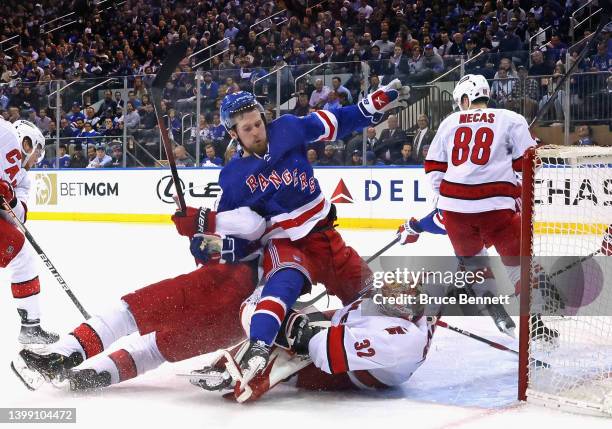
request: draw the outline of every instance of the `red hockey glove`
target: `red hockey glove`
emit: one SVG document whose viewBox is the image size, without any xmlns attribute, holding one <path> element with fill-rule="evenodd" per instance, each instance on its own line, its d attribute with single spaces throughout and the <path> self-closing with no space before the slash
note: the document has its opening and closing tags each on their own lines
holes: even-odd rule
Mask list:
<svg viewBox="0 0 612 429">
<path fill-rule="evenodd" d="M 0 180 L 0 197 L 9 204 L 11 208 L 14 208 L 17 202 L 16 196 L 13 187 L 9 182 L 4 180 Z M 4 205 L 0 206 L 5 211 Z"/>
<path fill-rule="evenodd" d="M 206 208 L 197 208 L 187 207 L 186 213 L 182 216 L 177 213 L 173 214 L 171 218 L 175 225 L 179 235 L 191 237 L 197 233 L 203 234 L 206 233 L 214 233 L 215 229 L 215 222 L 216 212 Z"/>
</svg>

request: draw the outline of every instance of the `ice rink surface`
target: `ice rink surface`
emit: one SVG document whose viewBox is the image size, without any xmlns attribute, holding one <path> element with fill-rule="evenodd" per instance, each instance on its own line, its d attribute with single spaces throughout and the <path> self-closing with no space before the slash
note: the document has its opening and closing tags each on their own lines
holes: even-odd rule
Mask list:
<svg viewBox="0 0 612 429">
<path fill-rule="evenodd" d="M 214 428 L 275 427 L 358 428 L 515 428 L 611 428 L 611 419 L 580 416 L 516 402 L 518 358 L 438 327 L 426 362 L 405 385 L 390 391 L 341 393 L 322 393 L 301 391 L 289 385 L 280 385 L 255 404 L 241 405 L 223 399 L 220 395 L 202 391 L 176 375 L 201 367 L 208 357 L 200 357 L 174 364 L 167 364 L 145 375 L 99 392 L 76 394 L 46 385 L 35 392 L 28 391 L 11 372 L 9 363 L 17 351 L 18 317 L 13 304 L 6 272 L 0 271 L 2 325 L 0 359 L 1 407 L 76 407 L 78 428 Z M 154 282 L 193 270 L 195 264 L 189 254 L 187 238 L 177 236 L 173 225 L 156 225 L 28 221 L 30 230 L 88 311 L 93 314 L 113 305 L 121 295 Z M 60 333 L 66 333 L 82 321 L 82 317 L 56 282 L 41 265 L 44 325 Z M 342 231 L 346 241 L 362 255 L 370 255 L 394 238 L 392 231 L 348 231 Z M 488 318 L 445 318 L 448 322 L 517 349 L 517 341 L 499 333 Z M 447 237 L 434 236 L 421 239 L 410 247 L 395 246 L 386 254 L 452 255 Z"/>
</svg>

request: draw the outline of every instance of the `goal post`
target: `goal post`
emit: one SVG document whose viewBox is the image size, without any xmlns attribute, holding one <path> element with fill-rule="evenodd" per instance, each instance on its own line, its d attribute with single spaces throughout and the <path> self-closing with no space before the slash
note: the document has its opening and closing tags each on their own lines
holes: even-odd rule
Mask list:
<svg viewBox="0 0 612 429">
<path fill-rule="evenodd" d="M 601 255 L 602 241 L 612 221 L 612 147 L 586 147 L 549 145 L 530 149 L 523 157 L 523 168 L 521 238 L 521 273 L 518 399 L 560 409 L 587 414 L 612 417 L 612 256 Z"/>
</svg>

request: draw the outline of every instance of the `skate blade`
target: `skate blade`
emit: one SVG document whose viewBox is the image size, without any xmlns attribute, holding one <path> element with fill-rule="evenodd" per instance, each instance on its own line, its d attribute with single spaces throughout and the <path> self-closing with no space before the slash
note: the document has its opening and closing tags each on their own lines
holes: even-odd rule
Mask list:
<svg viewBox="0 0 612 429">
<path fill-rule="evenodd" d="M 28 389 L 33 391 L 38 389 L 40 387 L 45 383 L 45 379 L 40 373 L 29 368 L 23 359 L 18 355 L 11 363 L 11 368 L 15 374 L 20 380 Z"/>
<path fill-rule="evenodd" d="M 214 391 L 223 390 L 228 387 L 227 384 L 229 377 L 224 375 L 220 372 L 204 373 L 193 372 L 188 374 L 182 373 L 176 375 L 182 377 L 188 377 L 191 384 L 197 387 L 199 387 L 205 390 Z"/>
<path fill-rule="evenodd" d="M 31 343 L 27 344 L 21 343 L 19 344 L 23 347 L 22 348 L 37 354 L 49 354 L 49 346 L 52 344 Z"/>
</svg>

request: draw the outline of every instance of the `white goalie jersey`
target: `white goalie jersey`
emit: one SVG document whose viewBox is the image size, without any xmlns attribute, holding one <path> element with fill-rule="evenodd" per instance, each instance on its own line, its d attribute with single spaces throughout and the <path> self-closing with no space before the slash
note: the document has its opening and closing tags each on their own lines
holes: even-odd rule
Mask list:
<svg viewBox="0 0 612 429">
<path fill-rule="evenodd" d="M 398 385 L 406 382 L 425 360 L 435 328 L 434 324 L 429 323 L 426 317 L 422 317 L 415 323 L 401 318 L 391 317 L 381 314 L 378 307 L 370 298 L 356 301 L 333 314 L 331 327 L 315 335 L 309 343 L 309 354 L 315 366 L 328 373 L 333 374 L 347 372 L 354 384 L 363 388 L 372 388 Z"/>
<path fill-rule="evenodd" d="M 434 190 L 439 196 L 437 207 L 443 210 L 465 213 L 475 213 L 495 210 L 515 208 L 515 198 L 520 197 L 520 188 L 514 171 L 521 171 L 523 155 L 528 148 L 537 144 L 529 132 L 528 125 L 524 117 L 510 110 L 485 108 L 452 113 L 441 123 L 429 149 L 425 163 L 425 169 Z"/>
</svg>

